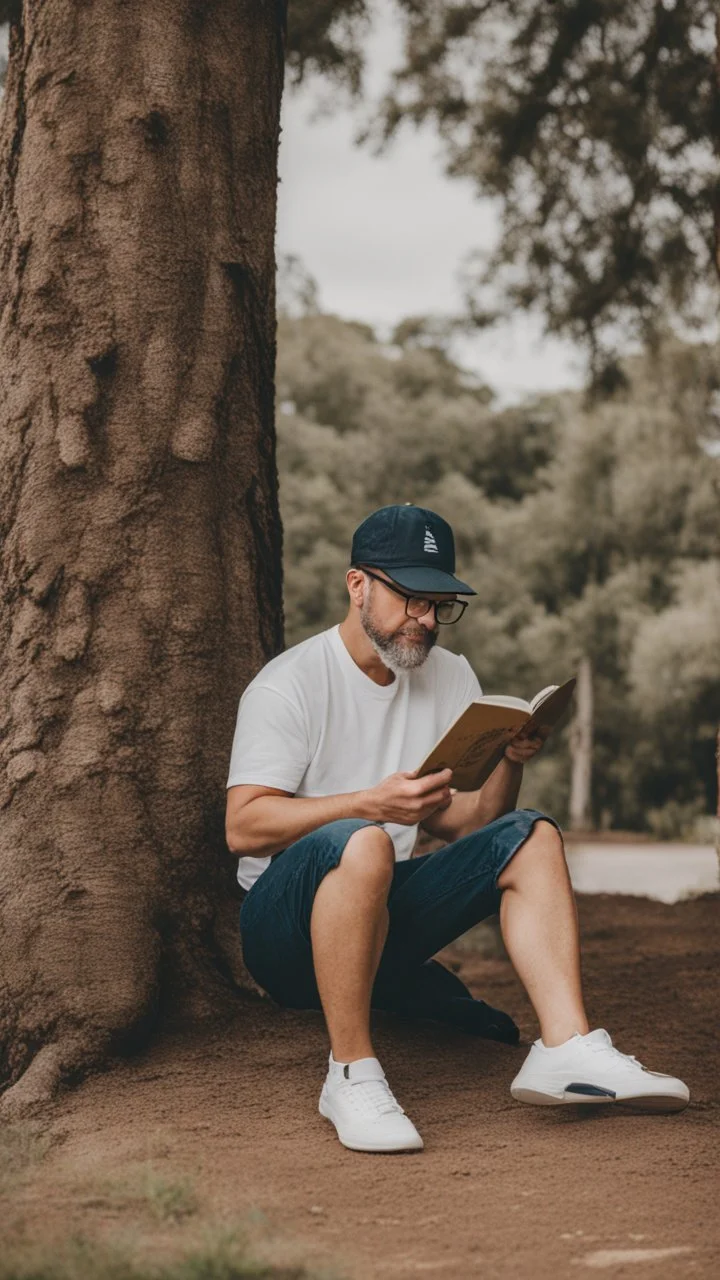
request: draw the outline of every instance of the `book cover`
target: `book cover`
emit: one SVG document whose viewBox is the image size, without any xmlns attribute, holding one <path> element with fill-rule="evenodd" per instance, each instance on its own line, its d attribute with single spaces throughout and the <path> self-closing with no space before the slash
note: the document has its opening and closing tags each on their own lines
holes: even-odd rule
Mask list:
<svg viewBox="0 0 720 1280">
<path fill-rule="evenodd" d="M 471 703 L 450 726 L 419 767 L 418 776 L 449 767 L 453 770 L 452 786 L 461 791 L 475 790 L 482 786 L 501 760 L 508 743 L 522 732 L 529 734 L 538 727 L 548 731 L 557 724 L 571 703 L 576 681 L 574 677 L 560 686 L 548 686 L 529 703 L 517 698 L 489 695 Z"/>
</svg>

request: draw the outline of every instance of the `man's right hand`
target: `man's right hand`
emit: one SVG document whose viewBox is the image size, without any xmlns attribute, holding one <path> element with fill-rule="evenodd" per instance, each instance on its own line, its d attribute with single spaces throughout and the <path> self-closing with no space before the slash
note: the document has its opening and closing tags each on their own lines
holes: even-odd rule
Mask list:
<svg viewBox="0 0 720 1280">
<path fill-rule="evenodd" d="M 453 802 L 450 786 L 453 771 L 449 768 L 418 778 L 417 771 L 394 773 L 375 786 L 357 794 L 358 802 L 358 816 L 374 821 L 392 823 L 411 826 L 422 822 L 436 811 L 447 808 Z"/>
</svg>

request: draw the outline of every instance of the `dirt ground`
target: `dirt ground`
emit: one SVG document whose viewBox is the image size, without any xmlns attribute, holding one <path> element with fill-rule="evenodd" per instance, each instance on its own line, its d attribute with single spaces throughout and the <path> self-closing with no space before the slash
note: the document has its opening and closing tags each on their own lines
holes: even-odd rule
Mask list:
<svg viewBox="0 0 720 1280">
<path fill-rule="evenodd" d="M 598 1270 L 609 1276 L 706 1277 L 720 1275 L 719 1172 L 720 1098 L 718 994 L 719 896 L 709 896 L 672 906 L 631 897 L 579 896 L 585 985 L 591 1025 L 607 1027 L 619 1047 L 654 1069 L 672 1071 L 689 1082 L 692 1105 L 678 1116 L 635 1115 L 608 1108 L 535 1109 L 514 1103 L 507 1088 L 537 1031 L 531 1008 L 504 954 L 488 955 L 488 931 L 442 953 L 478 995 L 514 1014 L 525 1041 L 518 1049 L 478 1040 L 436 1025 L 375 1015 L 376 1046 L 392 1086 L 425 1138 L 425 1152 L 381 1157 L 346 1151 L 316 1109 L 328 1051 L 320 1014 L 283 1012 L 257 997 L 246 997 L 233 1024 L 164 1034 L 144 1054 L 85 1081 L 24 1136 L 15 1134 L 15 1174 L 5 1179 L 0 1233 L 15 1249 L 43 1242 L 54 1249 L 72 1235 L 131 1246 L 149 1260 L 177 1256 L 217 1232 L 240 1223 L 260 1255 L 276 1264 L 305 1263 L 309 1275 L 327 1274 L 352 1280 L 424 1274 L 455 1280 L 470 1276 L 555 1280 Z"/>
</svg>

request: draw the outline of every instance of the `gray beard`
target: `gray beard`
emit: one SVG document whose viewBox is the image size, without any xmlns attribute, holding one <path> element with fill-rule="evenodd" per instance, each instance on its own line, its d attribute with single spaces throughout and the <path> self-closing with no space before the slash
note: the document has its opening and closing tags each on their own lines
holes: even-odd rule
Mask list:
<svg viewBox="0 0 720 1280">
<path fill-rule="evenodd" d="M 364 630 L 375 651 L 386 667 L 396 675 L 406 670 L 416 669 L 423 665 L 437 640 L 437 633 L 428 631 L 423 627 L 423 636 L 413 643 L 405 643 L 393 634 L 389 634 L 377 628 L 370 615 L 369 602 L 366 598 L 361 607 L 360 618 Z"/>
</svg>

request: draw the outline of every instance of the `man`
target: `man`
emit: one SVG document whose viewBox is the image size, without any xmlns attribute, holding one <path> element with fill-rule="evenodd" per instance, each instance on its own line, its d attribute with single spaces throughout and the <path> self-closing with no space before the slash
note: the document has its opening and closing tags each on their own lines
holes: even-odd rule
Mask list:
<svg viewBox="0 0 720 1280">
<path fill-rule="evenodd" d="M 544 1105 L 617 1102 L 652 1110 L 679 1110 L 688 1103 L 688 1089 L 680 1080 L 648 1071 L 634 1058 L 618 1052 L 605 1029 L 589 1029 L 582 998 L 576 909 L 557 823 L 536 811 L 515 809 L 525 763 L 543 746 L 539 738 L 515 740 L 488 781 L 477 793 L 452 793 L 450 769 L 419 780 L 415 770 L 438 738 L 482 690 L 467 660 L 435 646 L 439 626 L 458 622 L 474 589 L 456 578 L 453 530 L 437 513 L 409 505 L 382 507 L 355 531 L 347 580 L 350 605 L 344 622 L 286 651 L 264 667 L 241 698 L 228 781 L 227 842 L 239 859 L 239 881 L 247 890 L 239 921 L 247 967 L 259 985 L 284 1006 L 324 1010 L 332 1052 L 318 1107 L 348 1148 L 379 1152 L 422 1148 L 421 1136 L 394 1097 L 372 1046 L 369 1019 L 372 1006 L 424 1013 L 498 1039 L 517 1040 L 517 1031 L 509 1017 L 479 1001 L 430 957 L 480 920 L 498 911 L 506 949 L 537 1013 L 541 1032 L 510 1088 L 516 1100 Z M 411 858 L 418 827 L 449 843 L 434 853 Z"/>
</svg>

